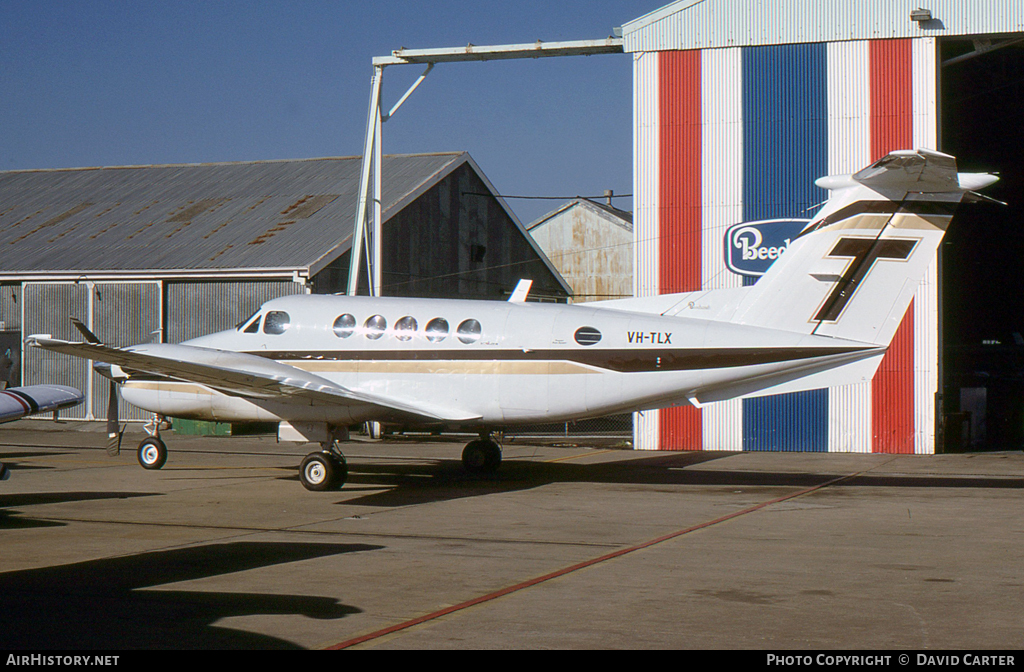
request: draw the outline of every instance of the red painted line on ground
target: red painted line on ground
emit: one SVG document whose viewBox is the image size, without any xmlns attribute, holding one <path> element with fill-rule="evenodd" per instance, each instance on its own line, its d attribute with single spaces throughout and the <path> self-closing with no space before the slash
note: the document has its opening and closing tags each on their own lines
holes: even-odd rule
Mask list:
<svg viewBox="0 0 1024 672">
<path fill-rule="evenodd" d="M 741 510 L 616 551 L 560 569 L 555 571 L 452 606 L 357 637 L 326 647 L 326 650 L 342 650 L 398 632 L 537 585 L 610 560 L 680 537 L 689 533 L 710 527 L 757 511 L 774 504 L 809 494 L 837 483 L 861 475 L 865 470 L 857 473 L 835 478 L 818 485 L 787 495 L 754 505 Z"/>
</svg>

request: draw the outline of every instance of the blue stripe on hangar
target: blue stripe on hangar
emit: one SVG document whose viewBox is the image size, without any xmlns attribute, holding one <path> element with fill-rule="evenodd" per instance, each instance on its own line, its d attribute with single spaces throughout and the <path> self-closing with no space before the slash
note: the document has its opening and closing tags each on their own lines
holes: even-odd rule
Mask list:
<svg viewBox="0 0 1024 672">
<path fill-rule="evenodd" d="M 743 221 L 809 216 L 808 209 L 824 200 L 824 194 L 813 181 L 827 173 L 828 147 L 827 118 L 827 49 L 825 44 L 754 46 L 743 50 Z M 743 449 L 755 451 L 828 451 L 828 390 L 817 390 L 743 400 Z"/>
</svg>

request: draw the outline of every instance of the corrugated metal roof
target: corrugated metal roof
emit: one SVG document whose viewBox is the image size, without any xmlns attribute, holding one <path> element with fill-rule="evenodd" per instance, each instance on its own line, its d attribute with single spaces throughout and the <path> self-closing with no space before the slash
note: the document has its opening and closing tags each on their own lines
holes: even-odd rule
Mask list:
<svg viewBox="0 0 1024 672">
<path fill-rule="evenodd" d="M 166 275 L 179 271 L 270 270 L 314 272 L 349 248 L 359 187 L 360 156 L 301 160 L 18 171 L 0 172 L 0 274 L 150 272 Z M 384 221 L 462 164 L 472 161 L 467 152 L 385 156 L 382 168 Z"/>
<path fill-rule="evenodd" d="M 678 0 L 622 26 L 624 52 L 635 52 L 874 39 L 982 35 L 1024 32 L 1024 3 L 1020 0 L 794 0 L 755 3 L 748 0 Z M 911 19 L 911 11 L 920 7 L 931 11 L 932 20 L 919 22 Z"/>
<path fill-rule="evenodd" d="M 552 211 L 542 216 L 528 225 L 526 229 L 531 232 L 538 227 L 545 225 L 558 215 L 574 207 L 582 207 L 597 213 L 603 214 L 610 222 L 629 231 L 633 231 L 633 216 L 631 212 L 621 210 L 612 206 L 600 203 L 590 199 L 579 197 L 568 201 Z"/>
</svg>

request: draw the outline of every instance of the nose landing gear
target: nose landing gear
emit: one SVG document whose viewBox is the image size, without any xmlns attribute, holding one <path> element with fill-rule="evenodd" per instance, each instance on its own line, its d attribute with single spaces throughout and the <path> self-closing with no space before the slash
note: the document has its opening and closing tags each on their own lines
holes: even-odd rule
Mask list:
<svg viewBox="0 0 1024 672">
<path fill-rule="evenodd" d="M 158 415 L 154 415 L 151 421 L 143 427 L 151 435 L 139 443 L 137 455 L 138 461 L 143 468 L 150 470 L 157 470 L 163 467 L 167 458 L 167 449 L 165 443 L 160 439 L 159 435 L 161 424 L 166 423 L 166 419 Z"/>
</svg>

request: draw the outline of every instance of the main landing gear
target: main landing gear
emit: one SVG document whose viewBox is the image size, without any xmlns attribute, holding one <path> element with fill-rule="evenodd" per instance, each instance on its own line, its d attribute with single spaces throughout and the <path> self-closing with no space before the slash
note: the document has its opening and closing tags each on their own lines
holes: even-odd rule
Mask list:
<svg viewBox="0 0 1024 672">
<path fill-rule="evenodd" d="M 466 445 L 462 454 L 462 462 L 467 471 L 474 474 L 489 474 L 497 470 L 501 463 L 502 455 L 500 445 L 490 437 L 490 433 L 482 433 L 480 438 Z"/>
<path fill-rule="evenodd" d="M 312 491 L 327 491 L 340 489 L 347 479 L 348 473 L 348 467 L 344 456 L 339 449 L 337 441 L 321 442 L 322 450 L 308 454 L 302 461 L 299 471 L 300 480 L 306 489 Z"/>
</svg>

